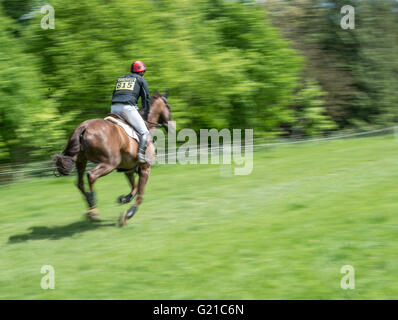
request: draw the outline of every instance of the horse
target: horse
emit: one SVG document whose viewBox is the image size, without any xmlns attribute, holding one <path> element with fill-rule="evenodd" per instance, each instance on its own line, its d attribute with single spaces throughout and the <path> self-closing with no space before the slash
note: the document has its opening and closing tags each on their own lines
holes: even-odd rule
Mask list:
<svg viewBox="0 0 398 320">
<path fill-rule="evenodd" d="M 143 199 L 144 189 L 150 174 L 152 160 L 142 164 L 138 164 L 138 141 L 128 136 L 124 129 L 110 121 L 103 119 L 90 119 L 79 124 L 73 131 L 63 152 L 54 156 L 56 170 L 61 175 L 69 175 L 76 166 L 78 175 L 77 186 L 85 198 L 89 208 L 86 214 L 91 221 L 100 221 L 95 198 L 94 184 L 97 179 L 110 173 L 116 169 L 120 172 L 124 172 L 131 186 L 131 193 L 117 198 L 120 204 L 130 203 L 137 195 L 136 201 L 119 220 L 120 226 L 126 225 L 128 220 L 133 217 Z M 168 92 L 163 95 L 157 92 L 151 99 L 151 106 L 146 122 L 148 128 L 152 136 L 156 127 L 163 127 L 167 132 L 176 128 L 169 128 L 169 121 L 172 121 L 171 109 L 167 101 Z M 90 192 L 85 192 L 84 179 L 85 170 L 88 161 L 95 163 L 96 167 L 87 173 L 87 178 Z M 146 156 L 149 160 L 155 159 L 155 148 L 152 141 L 148 141 Z M 137 186 L 135 182 L 135 172 L 139 177 Z M 143 115 L 142 108 L 139 113 Z"/>
</svg>

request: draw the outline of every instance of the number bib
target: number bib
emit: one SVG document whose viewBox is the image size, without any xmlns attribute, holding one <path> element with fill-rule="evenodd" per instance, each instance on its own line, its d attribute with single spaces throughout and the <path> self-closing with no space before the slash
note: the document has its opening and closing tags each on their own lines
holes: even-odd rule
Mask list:
<svg viewBox="0 0 398 320">
<path fill-rule="evenodd" d="M 115 90 L 131 90 L 133 91 L 135 86 L 136 80 L 136 78 L 121 78 L 120 80 L 119 78 L 116 84 Z"/>
</svg>

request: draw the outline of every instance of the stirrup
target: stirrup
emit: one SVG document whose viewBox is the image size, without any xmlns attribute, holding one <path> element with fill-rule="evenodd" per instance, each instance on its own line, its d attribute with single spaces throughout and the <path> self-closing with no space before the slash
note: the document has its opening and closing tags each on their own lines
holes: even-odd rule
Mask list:
<svg viewBox="0 0 398 320">
<path fill-rule="evenodd" d="M 139 165 L 140 164 L 144 164 L 148 163 L 147 159 L 145 158 L 140 157 L 138 160 Z"/>
<path fill-rule="evenodd" d="M 138 159 L 138 163 L 142 164 L 149 163 L 150 163 L 150 160 L 149 159 L 144 156 L 146 155 L 142 155 L 140 156 L 139 154 Z"/>
<path fill-rule="evenodd" d="M 139 151 L 138 156 L 138 163 L 142 164 L 149 163 L 147 164 L 152 164 L 152 159 L 146 157 L 146 156 L 145 152 L 140 153 Z"/>
</svg>

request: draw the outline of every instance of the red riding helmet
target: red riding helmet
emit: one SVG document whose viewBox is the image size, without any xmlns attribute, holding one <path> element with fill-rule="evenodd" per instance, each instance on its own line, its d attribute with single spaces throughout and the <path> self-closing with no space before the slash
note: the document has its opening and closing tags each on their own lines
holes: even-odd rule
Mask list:
<svg viewBox="0 0 398 320">
<path fill-rule="evenodd" d="M 131 72 L 134 73 L 144 72 L 146 71 L 146 67 L 144 63 L 140 61 L 136 61 L 132 64 L 131 68 Z"/>
</svg>

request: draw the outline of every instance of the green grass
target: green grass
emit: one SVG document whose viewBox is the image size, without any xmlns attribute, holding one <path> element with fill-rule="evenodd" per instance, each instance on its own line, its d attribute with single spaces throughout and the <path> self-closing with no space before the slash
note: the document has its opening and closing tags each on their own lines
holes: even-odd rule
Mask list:
<svg viewBox="0 0 398 320">
<path fill-rule="evenodd" d="M 393 136 L 320 142 L 273 147 L 256 153 L 253 173 L 248 176 L 222 176 L 218 165 L 165 165 L 154 168 L 146 190 L 144 203 L 126 228 L 117 228 L 113 221 L 128 207 L 116 205 L 115 199 L 129 190 L 124 174 L 114 173 L 96 182 L 100 212 L 105 221 L 99 224 L 90 224 L 83 219 L 85 204 L 75 185 L 75 177 L 35 179 L 0 188 L 0 299 L 383 299 L 398 299 L 398 184 L 398 143 Z M 55 268 L 55 290 L 40 289 L 41 267 L 48 264 Z M 340 289 L 341 267 L 348 264 L 355 268 L 355 290 Z"/>
</svg>

